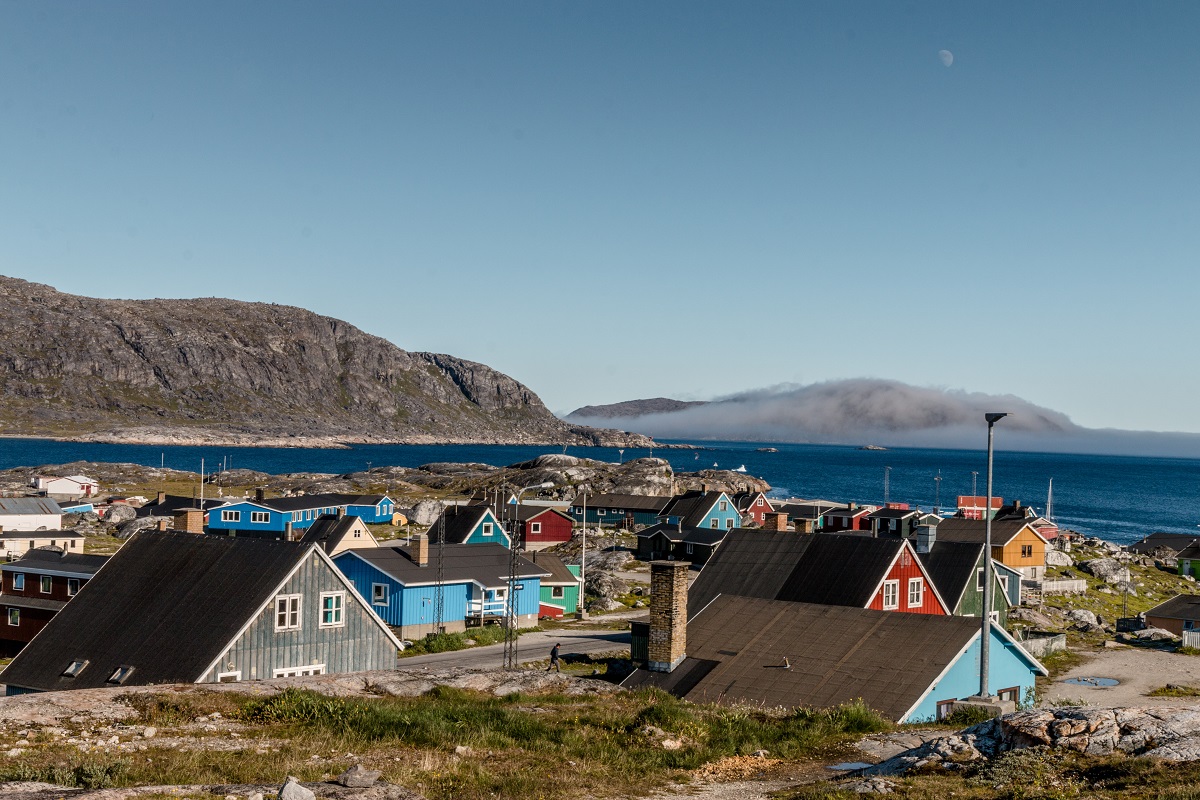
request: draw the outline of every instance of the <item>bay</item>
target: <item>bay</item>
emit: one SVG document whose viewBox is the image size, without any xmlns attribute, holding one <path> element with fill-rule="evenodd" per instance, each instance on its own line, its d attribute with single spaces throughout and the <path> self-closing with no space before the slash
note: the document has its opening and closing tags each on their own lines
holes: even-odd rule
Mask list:
<svg viewBox="0 0 1200 800">
<path fill-rule="evenodd" d="M 667 459 L 677 472 L 745 467 L 747 472 L 772 484 L 772 497 L 803 497 L 876 504 L 884 502 L 887 474 L 887 499 L 925 509 L 954 509 L 957 494 L 972 494 L 972 472 L 977 472 L 976 492 L 985 493 L 986 454 L 982 446 L 977 450 L 902 448 L 880 451 L 845 446 L 724 442 L 694 442 L 701 450 L 655 449 L 567 448 L 567 454 L 608 461 L 653 456 Z M 1049 480 L 1054 478 L 1054 517 L 1064 527 L 1127 544 L 1154 530 L 1200 534 L 1200 460 L 1188 459 L 1017 452 L 1004 450 L 999 434 L 995 459 L 995 494 L 1008 501 L 1018 499 L 1044 513 Z M 243 448 L 95 444 L 34 439 L 0 438 L 0 469 L 79 461 L 125 462 L 198 471 L 203 457 L 209 470 L 221 464 L 271 473 L 304 472 L 343 473 L 388 465 L 414 467 L 433 462 L 478 462 L 501 466 L 528 460 L 545 453 L 563 453 L 562 447 L 479 445 L 361 445 L 343 449 L 291 448 Z M 757 451 L 769 445 L 779 449 L 775 454 Z"/>
</svg>

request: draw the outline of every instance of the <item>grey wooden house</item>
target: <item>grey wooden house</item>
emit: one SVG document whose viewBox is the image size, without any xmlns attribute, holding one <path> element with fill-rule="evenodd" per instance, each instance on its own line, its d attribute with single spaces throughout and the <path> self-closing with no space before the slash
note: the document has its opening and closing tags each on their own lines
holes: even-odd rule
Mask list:
<svg viewBox="0 0 1200 800">
<path fill-rule="evenodd" d="M 6 694 L 126 685 L 226 682 L 394 668 L 401 644 L 317 544 L 208 536 L 172 532 L 142 531 L 130 539 L 3 671 Z"/>
</svg>

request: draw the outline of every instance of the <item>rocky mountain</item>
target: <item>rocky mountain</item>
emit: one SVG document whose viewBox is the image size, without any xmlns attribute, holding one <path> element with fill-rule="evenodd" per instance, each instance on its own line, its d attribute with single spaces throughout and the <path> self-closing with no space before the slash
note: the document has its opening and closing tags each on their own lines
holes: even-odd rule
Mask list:
<svg viewBox="0 0 1200 800">
<path fill-rule="evenodd" d="M 338 442 L 591 444 L 646 447 L 644 436 L 569 424 L 554 417 L 531 389 L 490 367 L 444 354 L 408 352 L 342 321 L 294 307 L 211 298 L 184 300 L 107 300 L 65 294 L 46 286 L 0 275 L 0 434 L 68 437 L 98 441 L 283 445 L 318 445 Z"/>
<path fill-rule="evenodd" d="M 673 412 L 696 406 L 706 405 L 705 401 L 681 401 L 668 398 L 659 397 L 647 399 L 625 401 L 606 405 L 586 406 L 579 408 L 567 415 L 567 420 L 590 419 L 610 419 L 640 417 L 649 414 Z"/>
</svg>

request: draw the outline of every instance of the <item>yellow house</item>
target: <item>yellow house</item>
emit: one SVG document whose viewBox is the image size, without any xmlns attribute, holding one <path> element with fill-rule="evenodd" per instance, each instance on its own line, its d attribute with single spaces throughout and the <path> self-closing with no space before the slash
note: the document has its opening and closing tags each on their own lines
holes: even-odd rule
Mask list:
<svg viewBox="0 0 1200 800">
<path fill-rule="evenodd" d="M 993 520 L 992 525 L 992 559 L 1021 572 L 1026 579 L 1039 581 L 1043 579 L 1046 567 L 1045 558 L 1048 541 L 1025 520 Z M 955 518 L 942 520 L 936 527 L 936 538 L 940 541 L 952 541 L 976 543 L 983 543 L 985 539 L 985 521 Z"/>
<path fill-rule="evenodd" d="M 301 542 L 319 544 L 330 558 L 350 549 L 374 548 L 380 546 L 363 522 L 358 516 L 348 515 L 343 516 L 321 515 L 305 532 Z"/>
</svg>

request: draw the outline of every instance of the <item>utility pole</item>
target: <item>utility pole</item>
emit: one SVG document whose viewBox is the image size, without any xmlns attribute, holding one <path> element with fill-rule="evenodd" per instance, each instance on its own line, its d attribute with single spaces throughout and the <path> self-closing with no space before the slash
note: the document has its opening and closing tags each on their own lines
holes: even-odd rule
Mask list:
<svg viewBox="0 0 1200 800">
<path fill-rule="evenodd" d="M 884 501 L 885 505 L 889 503 L 890 499 L 890 474 L 891 466 L 885 466 L 884 483 Z"/>
<path fill-rule="evenodd" d="M 436 555 L 437 563 L 436 568 L 435 601 L 435 634 L 444 634 L 445 582 L 445 549 L 446 545 L 445 522 L 446 513 L 444 508 L 439 518 L 439 536 Z"/>
<path fill-rule="evenodd" d="M 942 478 L 939 468 L 937 475 L 934 479 L 935 485 L 935 500 L 934 513 L 936 514 L 940 513 L 940 485 Z"/>
<path fill-rule="evenodd" d="M 515 670 L 519 668 L 517 633 L 517 592 L 521 588 L 518 582 L 519 564 L 519 516 L 518 512 L 522 495 L 529 490 L 554 488 L 553 482 L 545 482 L 541 484 L 521 488 L 516 494 L 516 502 L 512 507 L 509 536 L 509 569 L 506 598 L 504 668 L 508 670 Z"/>
</svg>

